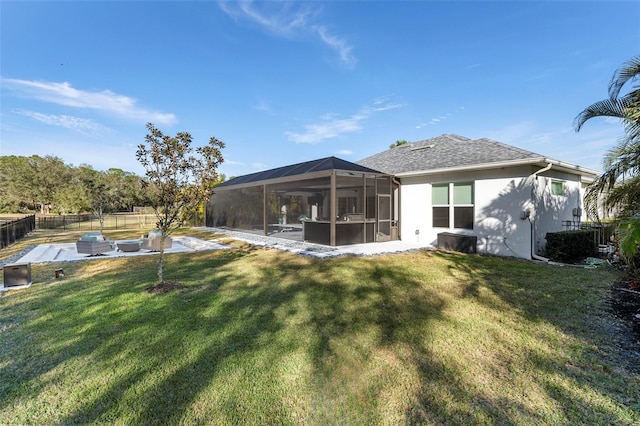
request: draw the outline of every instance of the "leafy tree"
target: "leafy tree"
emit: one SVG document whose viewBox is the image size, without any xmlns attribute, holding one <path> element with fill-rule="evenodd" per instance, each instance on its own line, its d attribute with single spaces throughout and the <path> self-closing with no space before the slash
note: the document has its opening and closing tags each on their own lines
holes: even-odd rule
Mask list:
<svg viewBox="0 0 640 426">
<path fill-rule="evenodd" d="M 98 218 L 100 226 L 100 232 L 103 232 L 104 226 L 105 214 L 112 210 L 114 205 L 118 188 L 109 185 L 107 173 L 94 170 L 90 165 L 81 166 L 81 181 L 92 212 Z"/>
<path fill-rule="evenodd" d="M 52 156 L 41 157 L 34 155 L 29 157 L 17 156 L 0 157 L 0 185 L 2 189 L 2 210 L 11 210 L 11 212 L 40 209 L 41 213 L 47 213 L 52 209 L 60 212 L 60 208 L 55 206 L 60 203 L 61 191 L 72 183 L 73 168 L 65 164 L 60 158 Z"/>
<path fill-rule="evenodd" d="M 157 220 L 156 224 L 161 233 L 158 273 L 159 284 L 163 284 L 164 244 L 166 237 L 174 230 L 183 224 L 184 213 L 207 200 L 212 184 L 218 180 L 217 168 L 223 161 L 221 150 L 226 144 L 212 136 L 207 145 L 195 148 L 192 147 L 192 136 L 186 132 L 178 132 L 174 138 L 164 134 L 151 123 L 147 123 L 148 133 L 145 137 L 145 143 L 138 145 L 137 158 L 145 170 L 145 189 L 155 213 Z"/>
<path fill-rule="evenodd" d="M 28 187 L 26 182 L 28 164 L 26 157 L 10 156 L 0 157 L 0 212 L 9 213 L 14 213 L 33 209 L 33 205 L 30 204 L 26 198 L 23 189 Z"/>
<path fill-rule="evenodd" d="M 389 147 L 391 149 L 407 144 L 409 143 L 405 140 L 397 140 L 396 142 L 391 144 Z"/>
<path fill-rule="evenodd" d="M 621 89 L 629 82 L 640 78 L 640 55 L 627 61 L 613 75 L 609 85 L 609 98 L 595 103 L 586 108 L 574 119 L 574 128 L 578 132 L 589 119 L 597 117 L 615 117 L 621 119 L 624 126 L 625 133 L 617 145 L 606 153 L 603 163 L 604 173 L 597 177 L 587 190 L 585 201 L 586 208 L 591 217 L 597 218 L 600 200 L 606 212 L 614 212 L 619 220 L 618 232 L 621 238 L 620 245 L 623 255 L 629 258 L 637 253 L 640 240 L 640 86 L 636 83 L 627 94 L 620 96 Z"/>
<path fill-rule="evenodd" d="M 51 156 L 42 157 L 34 155 L 29 157 L 19 156 L 0 156 L 0 212 L 12 213 L 39 210 L 44 213 L 51 211 L 59 213 L 73 213 L 92 212 L 99 217 L 104 213 L 116 211 L 132 211 L 134 205 L 142 205 L 146 203 L 142 188 L 142 177 L 113 167 L 105 172 L 94 170 L 89 164 L 76 167 L 65 165 L 61 159 Z"/>
<path fill-rule="evenodd" d="M 65 164 L 61 158 L 47 155 L 38 162 L 33 164 L 32 170 L 35 181 L 35 186 L 41 207 L 41 213 L 48 213 L 56 205 L 59 189 L 67 185 L 70 180 L 72 173 L 71 167 Z"/>
<path fill-rule="evenodd" d="M 130 212 L 133 211 L 134 206 L 140 206 L 146 204 L 142 183 L 143 183 L 143 179 L 131 172 L 124 172 L 123 179 L 122 197 L 123 209 Z"/>
<path fill-rule="evenodd" d="M 83 176 L 82 171 L 85 166 L 81 166 L 78 168 L 74 168 L 70 170 L 70 179 L 65 185 L 56 191 L 56 201 L 55 210 L 61 213 L 66 213 L 79 214 L 90 210 L 91 203 L 86 190 L 83 184 Z"/>
</svg>

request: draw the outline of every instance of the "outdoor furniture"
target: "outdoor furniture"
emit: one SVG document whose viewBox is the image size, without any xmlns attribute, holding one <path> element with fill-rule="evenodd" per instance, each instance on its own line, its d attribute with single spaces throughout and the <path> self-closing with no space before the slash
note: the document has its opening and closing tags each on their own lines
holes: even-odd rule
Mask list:
<svg viewBox="0 0 640 426">
<path fill-rule="evenodd" d="M 128 240 L 124 241 L 119 241 L 116 243 L 118 250 L 122 251 L 123 252 L 136 252 L 140 250 L 142 242 L 139 240 Z"/>
<path fill-rule="evenodd" d="M 21 286 L 26 286 L 31 285 L 32 281 L 31 276 L 31 263 L 15 263 L 11 264 L 4 265 L 4 287 Z"/>
<path fill-rule="evenodd" d="M 160 251 L 161 247 L 160 243 L 161 235 L 161 230 L 152 230 L 147 235 L 143 236 L 142 241 L 141 248 L 146 250 L 155 251 Z M 167 236 L 164 241 L 164 249 L 172 248 L 172 241 L 171 237 Z"/>
<path fill-rule="evenodd" d="M 90 256 L 100 255 L 113 250 L 115 250 L 110 241 L 106 240 L 102 234 L 98 232 L 92 232 L 88 233 L 85 233 L 76 243 L 77 252 L 80 254 L 87 254 Z"/>
</svg>

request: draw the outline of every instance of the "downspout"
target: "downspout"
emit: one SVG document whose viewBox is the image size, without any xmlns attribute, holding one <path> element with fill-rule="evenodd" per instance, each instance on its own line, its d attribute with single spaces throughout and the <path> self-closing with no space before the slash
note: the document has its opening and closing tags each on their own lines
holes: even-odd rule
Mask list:
<svg viewBox="0 0 640 426">
<path fill-rule="evenodd" d="M 538 255 L 535 252 L 535 223 L 530 216 L 528 218 L 530 223 L 531 231 L 531 255 L 532 259 L 541 260 L 539 261 L 549 262 L 549 259 Z M 532 202 L 535 197 L 535 191 L 536 187 L 535 183 L 537 180 L 538 174 L 546 172 L 552 168 L 552 164 L 548 163 L 544 168 L 540 169 L 533 173 L 530 177 L 534 177 L 535 180 L 532 183 L 531 196 Z M 537 209 L 537 203 L 533 207 Z"/>
</svg>

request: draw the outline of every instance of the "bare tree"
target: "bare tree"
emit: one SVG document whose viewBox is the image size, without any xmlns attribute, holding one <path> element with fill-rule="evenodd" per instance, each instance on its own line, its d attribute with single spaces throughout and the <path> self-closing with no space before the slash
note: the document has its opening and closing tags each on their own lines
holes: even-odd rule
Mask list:
<svg viewBox="0 0 640 426">
<path fill-rule="evenodd" d="M 157 219 L 157 226 L 161 233 L 158 273 L 159 284 L 164 283 L 163 267 L 164 261 L 164 242 L 171 232 L 183 224 L 184 212 L 206 200 L 214 183 L 218 180 L 218 166 L 224 161 L 220 150 L 225 147 L 225 143 L 211 136 L 208 145 L 192 148 L 192 136 L 186 132 L 178 132 L 175 137 L 166 136 L 151 123 L 146 124 L 149 133 L 145 137 L 145 144 L 139 144 L 136 156 L 145 169 L 144 185 Z"/>
</svg>

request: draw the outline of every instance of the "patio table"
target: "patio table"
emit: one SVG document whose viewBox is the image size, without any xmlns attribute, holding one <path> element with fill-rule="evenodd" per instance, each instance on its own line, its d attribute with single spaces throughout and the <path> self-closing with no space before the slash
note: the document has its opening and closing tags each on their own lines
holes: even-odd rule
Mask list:
<svg viewBox="0 0 640 426">
<path fill-rule="evenodd" d="M 141 242 L 138 240 L 128 240 L 124 241 L 119 241 L 116 243 L 119 250 L 123 252 L 132 252 L 139 251 L 141 246 Z"/>
</svg>

